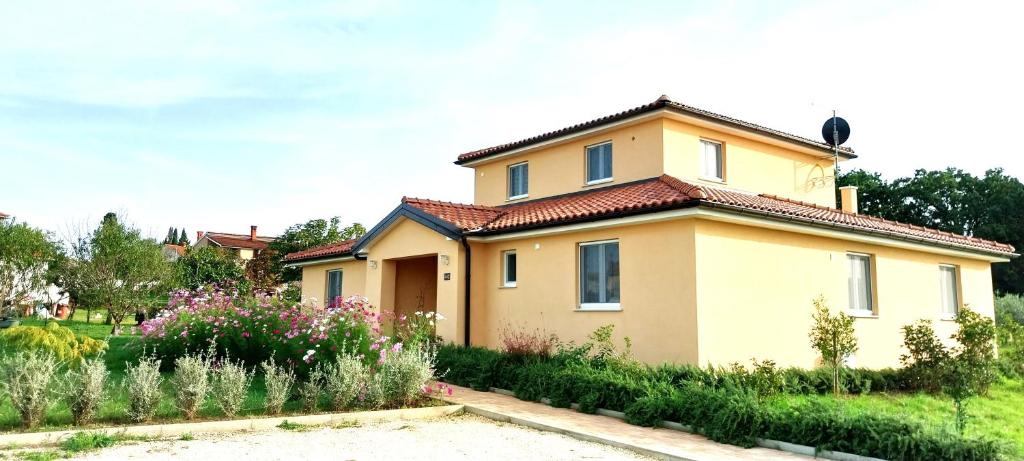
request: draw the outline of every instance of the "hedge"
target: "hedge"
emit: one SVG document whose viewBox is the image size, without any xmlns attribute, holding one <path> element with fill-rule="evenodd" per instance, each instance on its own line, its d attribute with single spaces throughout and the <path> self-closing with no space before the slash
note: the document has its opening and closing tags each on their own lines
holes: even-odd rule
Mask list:
<svg viewBox="0 0 1024 461">
<path fill-rule="evenodd" d="M 534 401 L 547 397 L 553 406 L 566 407 L 577 402 L 581 412 L 593 413 L 599 408 L 624 412 L 630 424 L 654 426 L 664 421 L 678 422 L 713 440 L 746 447 L 754 446 L 757 438 L 772 439 L 830 450 L 895 460 L 937 459 L 990 460 L 1000 457 L 1003 448 L 995 441 L 937 432 L 916 421 L 894 416 L 853 411 L 839 404 L 810 403 L 788 404 L 760 396 L 749 387 L 757 379 L 741 372 L 685 366 L 652 367 L 625 363 L 599 364 L 559 357 L 514 356 L 483 348 L 447 345 L 440 347 L 437 356 L 437 368 L 442 379 L 450 383 L 485 391 L 493 387 L 512 390 L 519 399 Z M 906 382 L 897 370 L 848 370 L 847 376 L 850 391 L 867 392 L 875 389 L 900 390 Z M 782 391 L 793 393 L 825 393 L 832 390 L 829 371 L 788 369 L 783 371 Z"/>
</svg>

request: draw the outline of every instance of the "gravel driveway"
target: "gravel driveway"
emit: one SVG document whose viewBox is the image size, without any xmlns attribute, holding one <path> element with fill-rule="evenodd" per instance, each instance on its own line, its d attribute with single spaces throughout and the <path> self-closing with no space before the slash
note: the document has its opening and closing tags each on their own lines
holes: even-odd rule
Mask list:
<svg viewBox="0 0 1024 461">
<path fill-rule="evenodd" d="M 195 434 L 191 441 L 161 441 L 130 443 L 87 453 L 74 459 L 91 460 L 123 460 L 127 459 L 168 460 L 174 459 L 259 461 L 264 460 L 393 460 L 554 460 L 578 459 L 599 460 L 650 460 L 635 453 L 599 444 L 582 441 L 566 436 L 498 422 L 470 415 L 461 415 L 434 420 L 401 421 L 343 428 L 310 427 L 291 431 L 276 429 L 272 431 L 228 434 Z"/>
</svg>

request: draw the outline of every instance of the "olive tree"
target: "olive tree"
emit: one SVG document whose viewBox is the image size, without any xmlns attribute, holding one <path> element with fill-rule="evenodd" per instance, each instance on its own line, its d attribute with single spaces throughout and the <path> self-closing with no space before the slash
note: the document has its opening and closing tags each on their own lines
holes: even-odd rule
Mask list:
<svg viewBox="0 0 1024 461">
<path fill-rule="evenodd" d="M 845 359 L 857 351 L 858 347 L 855 334 L 853 318 L 842 312 L 835 314 L 831 312 L 823 296 L 820 296 L 813 301 L 815 311 L 812 316 L 813 325 L 809 335 L 812 347 L 820 353 L 824 363 L 831 368 L 834 394 L 839 395 L 841 388 L 840 382 L 841 372 Z"/>
</svg>

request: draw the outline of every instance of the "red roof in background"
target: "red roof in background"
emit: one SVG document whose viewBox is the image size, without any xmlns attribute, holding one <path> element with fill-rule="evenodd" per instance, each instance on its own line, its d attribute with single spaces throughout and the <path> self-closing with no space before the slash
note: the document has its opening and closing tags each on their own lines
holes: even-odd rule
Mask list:
<svg viewBox="0 0 1024 461">
<path fill-rule="evenodd" d="M 204 236 L 221 247 L 230 248 L 265 249 L 269 243 L 277 239 L 273 237 L 257 236 L 255 240 L 251 239 L 249 235 L 212 232 L 205 232 Z"/>
<path fill-rule="evenodd" d="M 1015 251 L 1011 245 L 896 222 L 764 194 L 753 194 L 687 183 L 671 176 L 663 175 L 659 177 L 591 190 L 496 207 L 478 206 L 418 199 L 403 199 L 404 202 L 452 224 L 471 234 L 491 234 L 659 211 L 698 205 L 799 221 L 806 224 L 822 224 L 854 231 L 885 234 L 890 237 L 917 240 L 943 246 L 956 246 L 985 252 L 1009 255 Z"/>
<path fill-rule="evenodd" d="M 287 254 L 284 259 L 286 261 L 292 261 L 318 258 L 327 256 L 342 255 L 348 253 L 357 240 L 354 239 L 344 241 L 316 247 L 301 251 Z"/>
<path fill-rule="evenodd" d="M 186 246 L 181 245 L 171 244 L 164 244 L 164 248 L 173 250 L 180 256 L 184 256 L 187 250 Z"/>
<path fill-rule="evenodd" d="M 0 219 L 6 218 L 10 216 L 10 215 L 0 212 Z"/>
<path fill-rule="evenodd" d="M 563 136 L 569 135 L 657 110 L 668 109 L 685 114 L 744 129 L 761 134 L 805 145 L 809 147 L 831 152 L 834 148 L 822 142 L 784 132 L 672 101 L 668 97 L 663 95 L 653 102 L 610 115 L 538 135 L 504 144 L 460 154 L 455 163 L 460 164 L 520 148 Z M 849 157 L 855 157 L 852 149 L 845 147 L 840 147 L 839 152 Z"/>
</svg>

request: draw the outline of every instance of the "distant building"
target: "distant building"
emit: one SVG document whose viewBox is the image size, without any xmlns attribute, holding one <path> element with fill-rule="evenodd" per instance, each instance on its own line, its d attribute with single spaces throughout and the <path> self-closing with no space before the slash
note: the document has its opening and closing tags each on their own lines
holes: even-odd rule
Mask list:
<svg viewBox="0 0 1024 461">
<path fill-rule="evenodd" d="M 244 261 L 252 259 L 262 251 L 267 248 L 270 243 L 276 240 L 276 237 L 260 236 L 257 235 L 257 226 L 252 225 L 248 235 L 216 232 L 205 232 L 201 231 L 197 232 L 197 241 L 194 246 L 196 248 L 211 246 L 226 249 Z"/>
<path fill-rule="evenodd" d="M 0 220 L 3 220 L 9 217 L 10 215 L 0 212 Z"/>
<path fill-rule="evenodd" d="M 187 247 L 183 245 L 169 244 L 163 244 L 163 253 L 167 261 L 172 262 L 177 261 L 180 257 L 184 256 L 187 250 Z"/>
</svg>

